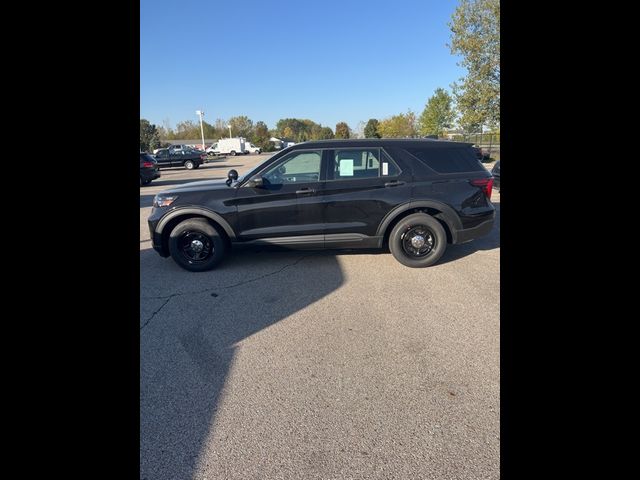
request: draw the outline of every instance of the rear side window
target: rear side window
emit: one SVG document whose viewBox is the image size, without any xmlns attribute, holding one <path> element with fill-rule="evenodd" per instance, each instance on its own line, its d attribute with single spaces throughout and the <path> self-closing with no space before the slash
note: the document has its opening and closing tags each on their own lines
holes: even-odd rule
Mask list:
<svg viewBox="0 0 640 480">
<path fill-rule="evenodd" d="M 140 161 L 147 162 L 154 162 L 155 164 L 155 158 L 148 154 L 140 154 Z"/>
<path fill-rule="evenodd" d="M 422 161 L 433 170 L 439 173 L 457 173 L 483 171 L 485 170 L 473 149 L 469 148 L 411 148 L 405 149 L 410 153 Z"/>
<path fill-rule="evenodd" d="M 368 149 L 342 149 L 333 151 L 333 166 L 330 165 L 329 174 L 329 180 L 350 180 L 368 178 L 374 178 L 392 176 L 396 176 L 400 174 L 400 170 L 393 160 L 382 150 L 378 148 L 370 148 Z"/>
<path fill-rule="evenodd" d="M 353 179 L 378 177 L 380 165 L 379 158 L 379 149 L 346 149 L 344 150 L 334 150 L 334 157 L 333 179 Z"/>
<path fill-rule="evenodd" d="M 382 164 L 381 175 L 384 176 L 398 176 L 401 172 L 398 166 L 384 150 L 382 150 L 381 153 Z"/>
</svg>

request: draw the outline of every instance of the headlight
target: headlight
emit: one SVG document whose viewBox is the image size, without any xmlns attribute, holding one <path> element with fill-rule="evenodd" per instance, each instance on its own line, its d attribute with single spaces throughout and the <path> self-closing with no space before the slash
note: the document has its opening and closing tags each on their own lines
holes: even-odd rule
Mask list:
<svg viewBox="0 0 640 480">
<path fill-rule="evenodd" d="M 153 206 L 157 208 L 170 206 L 178 197 L 179 196 L 166 196 L 159 194 L 154 197 L 153 204 Z"/>
</svg>

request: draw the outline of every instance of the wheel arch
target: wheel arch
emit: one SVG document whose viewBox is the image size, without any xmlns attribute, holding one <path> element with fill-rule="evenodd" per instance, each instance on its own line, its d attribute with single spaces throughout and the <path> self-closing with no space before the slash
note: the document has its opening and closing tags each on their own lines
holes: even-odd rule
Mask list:
<svg viewBox="0 0 640 480">
<path fill-rule="evenodd" d="M 231 242 L 235 240 L 236 236 L 234 231 L 228 222 L 220 215 L 207 209 L 195 207 L 177 209 L 165 215 L 158 223 L 156 229 L 156 233 L 160 235 L 162 239 L 163 248 L 168 249 L 168 241 L 169 235 L 172 230 L 178 223 L 191 218 L 205 218 L 225 236 L 227 241 Z"/>
<path fill-rule="evenodd" d="M 385 216 L 379 226 L 376 235 L 383 238 L 383 244 L 387 244 L 390 233 L 398 222 L 410 214 L 422 212 L 429 214 L 438 220 L 442 225 L 447 235 L 447 243 L 456 243 L 457 239 L 457 231 L 462 229 L 461 221 L 453 208 L 441 202 L 430 200 L 419 200 L 405 203 L 396 207 Z"/>
</svg>

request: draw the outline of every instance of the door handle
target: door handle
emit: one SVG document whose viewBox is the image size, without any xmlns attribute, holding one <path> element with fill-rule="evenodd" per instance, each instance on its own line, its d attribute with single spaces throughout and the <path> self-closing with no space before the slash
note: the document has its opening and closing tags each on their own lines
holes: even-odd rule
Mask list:
<svg viewBox="0 0 640 480">
<path fill-rule="evenodd" d="M 386 187 L 390 187 L 399 186 L 405 184 L 405 182 L 403 181 L 390 181 L 392 182 L 387 182 L 383 185 Z"/>
<path fill-rule="evenodd" d="M 315 190 L 313 189 L 308 188 L 304 188 L 299 190 L 298 191 L 297 189 L 296 194 L 310 194 L 315 193 Z"/>
</svg>

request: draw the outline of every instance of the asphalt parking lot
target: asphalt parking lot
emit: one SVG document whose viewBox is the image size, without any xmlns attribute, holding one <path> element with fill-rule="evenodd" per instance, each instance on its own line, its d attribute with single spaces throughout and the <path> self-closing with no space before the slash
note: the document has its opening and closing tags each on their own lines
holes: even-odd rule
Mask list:
<svg viewBox="0 0 640 480">
<path fill-rule="evenodd" d="M 489 236 L 461 246 L 450 246 L 437 265 L 424 269 L 402 267 L 388 252 L 284 252 L 245 250 L 233 254 L 214 271 L 194 274 L 181 269 L 170 259 L 163 259 L 152 249 L 146 222 L 154 195 L 163 189 L 193 180 L 223 179 L 231 167 L 243 173 L 270 155 L 232 156 L 203 165 L 197 170 L 167 169 L 149 186 L 140 188 L 140 377 L 140 479 L 499 479 L 500 454 L 499 324 L 500 196 L 495 190 L 492 199 L 498 211 L 496 226 Z"/>
</svg>

